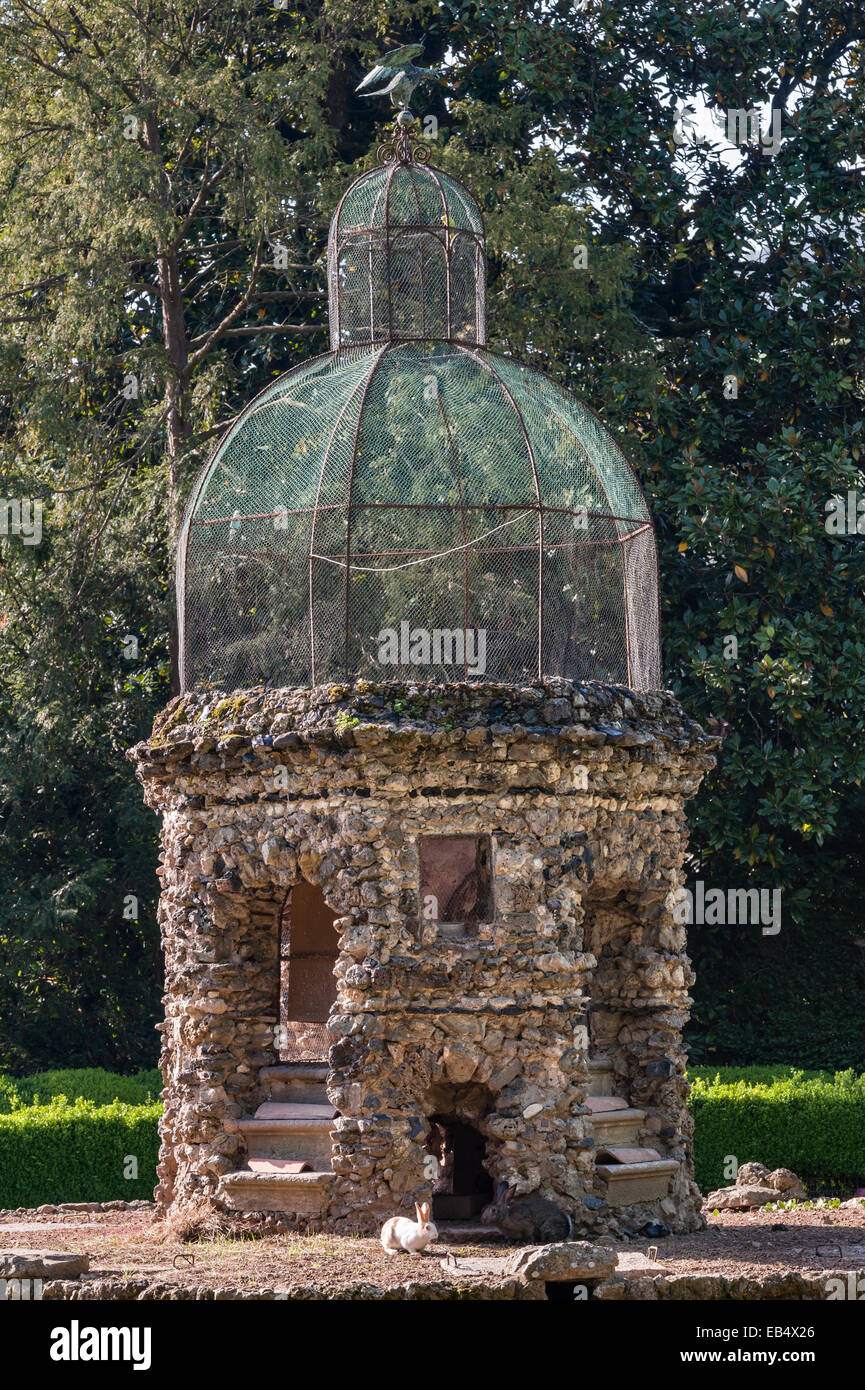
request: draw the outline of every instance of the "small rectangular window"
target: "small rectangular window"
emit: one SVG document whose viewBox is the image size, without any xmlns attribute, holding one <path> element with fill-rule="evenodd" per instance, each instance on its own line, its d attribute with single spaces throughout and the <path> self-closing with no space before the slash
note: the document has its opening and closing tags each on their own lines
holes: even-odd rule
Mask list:
<svg viewBox="0 0 865 1390">
<path fill-rule="evenodd" d="M 475 934 L 478 922 L 493 921 L 494 915 L 491 837 L 487 835 L 422 837 L 419 842 L 420 882 L 420 924 L 435 922 L 438 926 L 440 935 L 457 939 Z"/>
</svg>

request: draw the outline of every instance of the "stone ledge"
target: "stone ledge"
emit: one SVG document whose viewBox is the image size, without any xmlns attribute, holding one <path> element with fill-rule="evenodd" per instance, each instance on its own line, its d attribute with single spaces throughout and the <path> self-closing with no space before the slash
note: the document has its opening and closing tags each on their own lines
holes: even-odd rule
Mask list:
<svg viewBox="0 0 865 1390">
<path fill-rule="evenodd" d="M 72 1279 L 89 1270 L 89 1255 L 66 1251 L 36 1250 L 15 1248 L 0 1251 L 0 1279 L 40 1279 L 45 1280 Z"/>
<path fill-rule="evenodd" d="M 716 1274 L 674 1274 L 649 1278 L 616 1278 L 596 1286 L 594 1299 L 608 1301 L 829 1301 L 831 1296 L 830 1281 L 840 1280 L 847 1289 L 850 1275 L 848 1271 L 827 1270 L 815 1275 L 807 1275 L 795 1270 L 779 1270 L 760 1277 Z"/>
<path fill-rule="evenodd" d="M 619 1206 L 650 1201 L 667 1196 L 669 1182 L 680 1166 L 675 1159 L 659 1159 L 654 1161 L 608 1164 L 596 1163 L 596 1173 L 607 1181 L 605 1196 L 609 1206 Z"/>
<path fill-rule="evenodd" d="M 44 1284 L 42 1301 L 391 1301 L 538 1300 L 544 1293 L 513 1278 L 494 1284 L 454 1284 L 441 1281 L 427 1284 L 412 1282 L 384 1287 L 369 1283 L 359 1283 L 338 1289 L 301 1285 L 290 1285 L 286 1287 L 249 1289 L 234 1287 L 189 1286 L 164 1282 L 96 1279 L 83 1284 L 55 1280 Z"/>
<path fill-rule="evenodd" d="M 235 692 L 187 692 L 174 698 L 156 718 L 152 736 L 127 752 L 143 775 L 158 774 L 159 765 L 204 756 L 219 764 L 257 761 L 283 751 L 305 747 L 371 747 L 393 738 L 412 746 L 468 743 L 474 749 L 493 738 L 516 740 L 527 757 L 534 757 L 550 739 L 639 750 L 689 748 L 710 755 L 720 741 L 687 717 L 671 692 L 636 692 L 620 686 L 549 679 L 520 686 L 462 683 L 408 686 L 402 683 L 357 681 L 352 684 L 273 690 L 257 687 Z"/>
<path fill-rule="evenodd" d="M 335 1176 L 332 1171 L 314 1171 L 302 1173 L 270 1172 L 257 1172 L 242 1170 L 223 1175 L 221 1179 L 221 1195 L 233 1211 L 276 1212 L 289 1215 L 318 1216 L 324 1212 Z"/>
<path fill-rule="evenodd" d="M 545 1300 L 544 1280 L 525 1282 L 512 1276 L 499 1282 L 431 1283 L 410 1282 L 386 1287 L 361 1282 L 338 1289 L 296 1284 L 256 1288 L 194 1286 L 141 1279 L 117 1280 L 94 1278 L 83 1281 L 50 1280 L 43 1286 L 42 1301 L 484 1301 Z M 829 1270 L 811 1276 L 783 1269 L 763 1277 L 683 1274 L 646 1278 L 613 1278 L 597 1284 L 590 1292 L 590 1301 L 830 1301 L 830 1281 L 839 1279 L 846 1288 L 850 1272 Z"/>
</svg>

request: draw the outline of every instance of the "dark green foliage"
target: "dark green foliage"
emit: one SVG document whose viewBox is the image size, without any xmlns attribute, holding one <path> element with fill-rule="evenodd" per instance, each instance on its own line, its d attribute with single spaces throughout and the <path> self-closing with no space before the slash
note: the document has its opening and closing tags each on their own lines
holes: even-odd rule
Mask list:
<svg viewBox="0 0 865 1390">
<path fill-rule="evenodd" d="M 0 1115 L 0 1207 L 38 1206 L 43 1203 L 151 1199 L 156 1179 L 159 1104 L 132 1105 L 116 1102 L 100 1107 L 87 1100 L 67 1101 L 61 1098 L 47 1105 L 31 1106 Z M 137 1160 L 137 1178 L 124 1178 L 131 1157 Z"/>
<path fill-rule="evenodd" d="M 145 808 L 124 756 L 124 748 L 148 732 L 154 706 L 167 696 L 164 633 L 154 632 L 155 652 L 132 664 L 123 660 L 121 642 L 124 633 L 146 634 L 154 629 L 146 608 L 160 602 L 158 573 L 153 569 L 150 594 L 126 581 L 127 601 L 119 595 L 116 570 L 110 577 L 118 613 L 101 617 L 96 594 L 80 616 L 75 640 L 65 637 L 71 622 L 62 598 L 48 589 L 34 594 L 28 620 L 35 629 L 28 653 L 0 673 L 0 877 L 4 885 L 0 908 L 0 1066 L 17 1071 L 62 1060 L 71 1065 L 105 1065 L 132 1068 L 156 1060 L 157 1046 L 153 1025 L 159 1006 L 161 974 L 156 923 L 158 822 Z"/>
<path fill-rule="evenodd" d="M 856 920 L 858 904 L 825 902 L 824 912 L 810 911 L 803 922 L 786 922 L 779 937 L 761 937 L 759 927 L 729 928 L 691 927 L 688 944 L 698 972 L 693 1020 L 687 1033 L 691 1062 L 702 1065 L 714 1057 L 748 1067 L 778 1057 L 792 1057 L 802 1069 L 861 1069 L 865 1055 L 865 1023 L 861 1006 L 857 1004 L 865 991 L 865 953 L 854 944 L 854 932 L 863 930 Z"/>
<path fill-rule="evenodd" d="M 305 8 L 168 0 L 144 12 L 97 0 L 86 9 L 37 0 L 0 15 L 0 196 L 5 234 L 0 269 L 0 494 L 47 499 L 43 544 L 27 550 L 12 536 L 0 544 L 0 1066 L 19 1072 L 58 1061 L 142 1066 L 155 1060 L 159 972 L 154 911 L 156 828 L 122 755 L 168 695 L 170 534 L 189 481 L 222 426 L 277 372 L 324 348 L 322 253 L 328 216 L 348 179 L 371 161 L 391 111 L 352 92 L 380 49 L 427 34 L 426 65 L 448 53 L 446 90 L 423 97 L 440 124 L 435 160 L 472 184 L 488 221 L 491 345 L 553 375 L 600 410 L 641 473 L 658 526 L 666 677 L 696 717 L 730 725 L 719 767 L 689 808 L 694 852 L 688 873 L 719 887 L 784 889 L 782 933 L 764 939 L 755 928 L 695 927 L 690 938 L 698 972 L 691 1040 L 699 1062 L 785 1058 L 810 1066 L 863 1065 L 862 836 L 865 744 L 865 547 L 860 536 L 827 536 L 823 508 L 833 494 L 864 487 L 861 191 L 863 40 L 858 12 L 821 0 L 807 6 L 652 0 L 644 4 L 453 0 L 324 0 Z M 672 137 L 675 104 L 701 92 L 718 111 L 772 100 L 783 115 L 778 154 L 701 144 L 678 151 Z M 149 380 L 141 401 L 120 395 L 129 370 Z M 141 656 L 132 663 L 120 654 L 125 633 L 140 637 Z M 138 922 L 121 917 L 127 893 L 139 897 Z M 272 264 L 278 238 L 287 249 L 287 270 Z M 577 243 L 588 247 L 587 270 L 573 266 Z M 137 139 L 123 138 L 127 115 L 140 120 Z M 728 375 L 739 379 L 736 400 L 722 394 Z M 724 659 L 728 636 L 739 640 L 737 660 Z"/>
<path fill-rule="evenodd" d="M 743 1079 L 716 1086 L 710 1081 L 694 1080 L 689 1104 L 693 1113 L 696 1180 L 703 1193 L 731 1182 L 725 1174 L 725 1161 L 733 1155 L 739 1165 L 757 1160 L 770 1168 L 789 1167 L 803 1180 L 811 1195 L 849 1195 L 855 1188 L 865 1185 L 865 1076 L 848 1071 L 829 1077 L 806 1078 L 800 1074 L 763 1083 Z"/>
</svg>

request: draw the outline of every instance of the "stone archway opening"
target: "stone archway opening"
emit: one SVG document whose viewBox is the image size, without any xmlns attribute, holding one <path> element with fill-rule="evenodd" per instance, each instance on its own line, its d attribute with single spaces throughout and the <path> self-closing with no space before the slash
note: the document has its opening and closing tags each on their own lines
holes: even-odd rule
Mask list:
<svg viewBox="0 0 865 1390">
<path fill-rule="evenodd" d="M 328 904 L 321 888 L 301 878 L 287 893 L 280 914 L 279 1061 L 285 1063 L 293 1062 L 326 1063 L 331 1039 L 325 1024 L 337 995 L 337 983 L 333 973 L 339 951 L 338 936 L 334 923 L 337 915 Z"/>
<path fill-rule="evenodd" d="M 478 1126 L 482 1118 L 491 1109 L 492 1095 L 483 1085 L 441 1083 L 431 1088 L 427 1098 L 428 1129 L 426 1151 L 434 1160 L 435 1174 L 432 1179 L 433 1195 L 433 1219 L 437 1221 L 472 1221 L 478 1219 L 482 1211 L 493 1199 L 494 1183 L 487 1164 L 487 1139 Z"/>
</svg>

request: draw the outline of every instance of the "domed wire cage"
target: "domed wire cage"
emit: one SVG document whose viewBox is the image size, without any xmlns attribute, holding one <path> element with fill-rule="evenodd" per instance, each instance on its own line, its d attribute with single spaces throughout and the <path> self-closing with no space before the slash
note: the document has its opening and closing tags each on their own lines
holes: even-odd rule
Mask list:
<svg viewBox="0 0 865 1390">
<path fill-rule="evenodd" d="M 402 340 L 450 340 L 478 346 L 486 341 L 485 287 L 486 281 L 484 226 L 477 204 L 460 183 L 442 172 L 417 163 L 392 161 L 361 176 L 346 191 L 332 220 L 328 245 L 328 277 L 331 345 L 334 350 L 351 344 Z"/>
<path fill-rule="evenodd" d="M 182 688 L 209 685 L 228 690 L 255 683 L 302 686 L 354 679 L 523 681 L 542 675 L 622 683 L 636 689 L 657 689 L 660 681 L 656 544 L 646 500 L 629 462 L 594 413 L 544 376 L 484 348 L 486 259 L 482 218 L 473 197 L 451 177 L 420 164 L 406 140 L 348 189 L 332 221 L 328 257 L 332 351 L 286 372 L 249 404 L 202 470 L 187 507 L 177 554 Z"/>
</svg>

